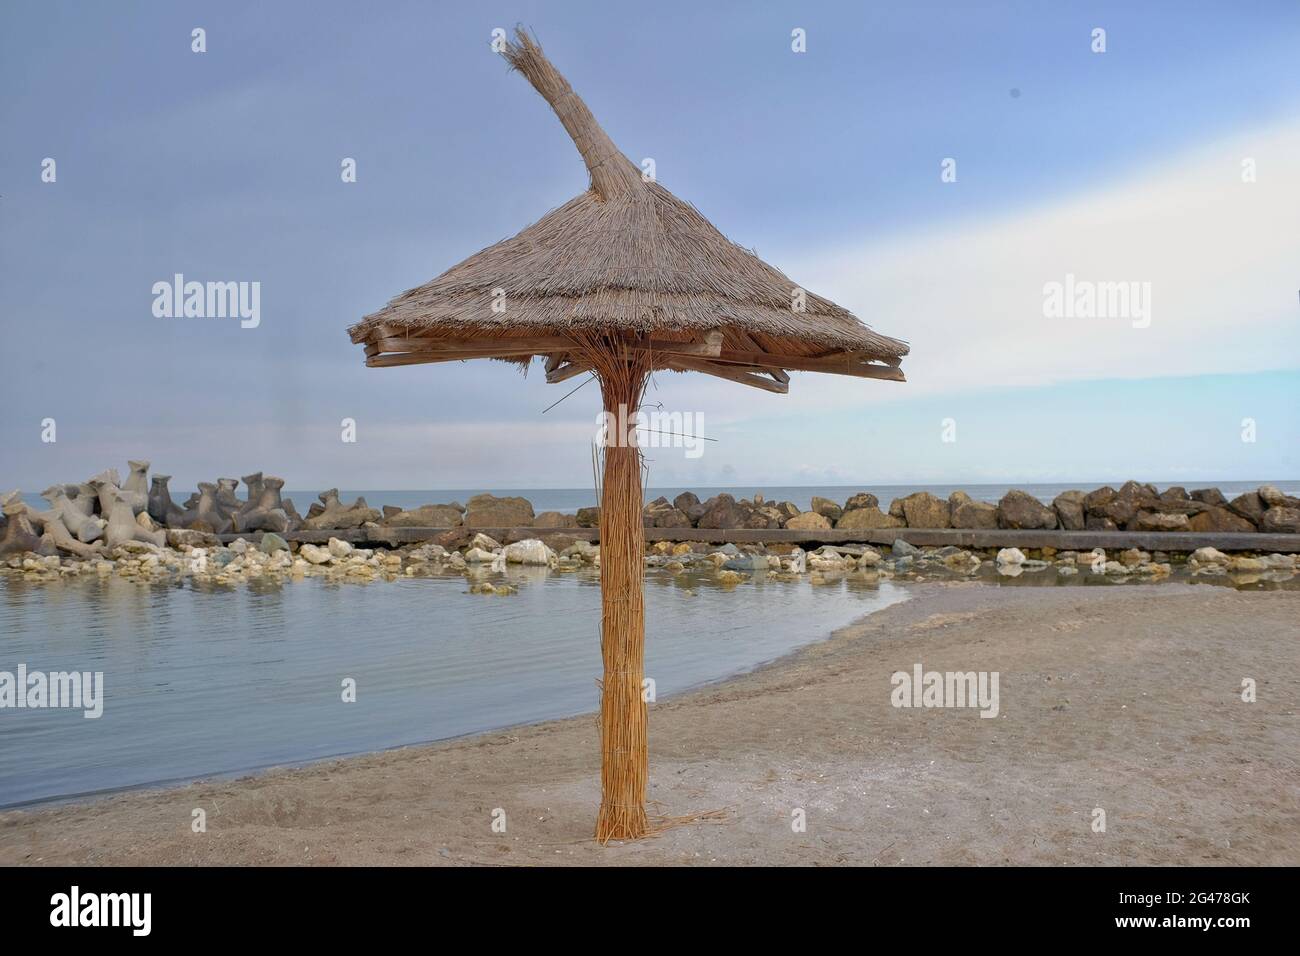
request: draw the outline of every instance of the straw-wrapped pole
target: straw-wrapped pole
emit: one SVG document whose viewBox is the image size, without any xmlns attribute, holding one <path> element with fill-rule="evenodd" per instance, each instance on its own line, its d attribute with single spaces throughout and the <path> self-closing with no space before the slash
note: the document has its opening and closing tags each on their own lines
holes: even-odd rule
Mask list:
<svg viewBox="0 0 1300 956">
<path fill-rule="evenodd" d="M 644 360 L 605 351 L 590 356 L 601 382 L 607 423 L 600 521 L 600 579 L 602 595 L 601 642 L 603 670 L 600 716 L 602 763 L 602 797 L 594 836 L 603 844 L 612 839 L 635 839 L 647 834 L 645 803 L 648 777 L 647 707 L 643 697 L 645 622 L 643 584 L 644 533 L 642 515 L 641 460 L 634 425 L 649 371 Z"/>
</svg>

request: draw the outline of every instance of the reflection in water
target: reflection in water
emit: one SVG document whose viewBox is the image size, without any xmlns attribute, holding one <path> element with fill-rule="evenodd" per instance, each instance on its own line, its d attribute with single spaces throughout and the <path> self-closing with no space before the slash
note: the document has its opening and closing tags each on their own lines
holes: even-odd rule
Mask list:
<svg viewBox="0 0 1300 956">
<path fill-rule="evenodd" d="M 600 673 L 598 585 L 593 571 L 561 575 L 539 569 L 516 569 L 490 578 L 519 588 L 509 597 L 468 595 L 465 577 L 449 576 L 339 585 L 319 579 L 225 587 L 196 581 L 140 584 L 112 576 L 27 585 L 18 575 L 0 575 L 0 669 L 103 671 L 105 694 L 104 716 L 93 721 L 72 710 L 0 710 L 0 805 L 357 753 L 593 711 Z M 647 572 L 647 672 L 660 696 L 751 669 L 903 597 L 901 590 L 860 575 L 786 582 L 763 574 L 728 590 L 708 576 Z M 344 678 L 356 680 L 357 702 L 344 705 L 341 698 Z"/>
</svg>

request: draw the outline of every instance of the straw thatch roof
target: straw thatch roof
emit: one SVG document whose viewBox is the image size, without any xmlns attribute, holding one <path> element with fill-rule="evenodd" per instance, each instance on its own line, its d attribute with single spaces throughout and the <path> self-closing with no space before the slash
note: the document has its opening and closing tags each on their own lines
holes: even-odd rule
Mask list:
<svg viewBox="0 0 1300 956">
<path fill-rule="evenodd" d="M 579 149 L 590 175 L 590 188 L 514 236 L 482 250 L 426 284 L 402 294 L 349 330 L 353 342 L 366 344 L 367 365 L 388 366 L 489 356 L 524 361 L 535 355 L 548 355 L 548 381 L 559 381 L 585 370 L 581 349 L 600 341 L 656 351 L 655 367 L 702 371 L 776 391 L 786 391 L 786 368 L 903 380 L 897 365 L 909 349 L 904 342 L 873 332 L 843 307 L 803 289 L 777 269 L 727 239 L 692 206 L 653 181 L 644 181 L 638 168 L 620 152 L 531 36 L 518 31 L 503 53 L 549 103 Z"/>
</svg>

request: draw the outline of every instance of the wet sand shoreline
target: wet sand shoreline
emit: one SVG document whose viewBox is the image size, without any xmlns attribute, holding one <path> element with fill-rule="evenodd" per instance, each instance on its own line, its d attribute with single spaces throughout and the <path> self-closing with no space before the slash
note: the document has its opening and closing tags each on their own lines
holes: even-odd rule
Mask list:
<svg viewBox="0 0 1300 956">
<path fill-rule="evenodd" d="M 599 848 L 590 838 L 598 792 L 598 734 L 591 715 L 229 780 L 202 782 L 168 790 L 134 791 L 88 802 L 0 813 L 0 864 L 666 864 L 1295 864 L 1300 861 L 1300 731 L 1294 716 L 1300 693 L 1300 592 L 1240 592 L 1173 584 L 1152 588 L 1000 588 L 966 583 L 910 585 L 911 598 L 756 671 L 651 706 L 651 800 L 668 818 L 723 809 L 722 819 L 676 826 L 637 844 Z M 927 670 L 1000 671 L 1001 713 L 990 721 L 971 709 L 901 709 L 890 706 L 890 674 L 920 662 Z M 1242 677 L 1258 681 L 1258 702 L 1240 701 Z M 206 812 L 207 833 L 192 832 L 193 810 Z M 506 833 L 492 832 L 493 810 L 505 811 Z M 1091 829 L 1096 808 L 1106 810 L 1106 833 Z M 807 823 L 802 833 L 790 826 L 799 811 Z"/>
</svg>

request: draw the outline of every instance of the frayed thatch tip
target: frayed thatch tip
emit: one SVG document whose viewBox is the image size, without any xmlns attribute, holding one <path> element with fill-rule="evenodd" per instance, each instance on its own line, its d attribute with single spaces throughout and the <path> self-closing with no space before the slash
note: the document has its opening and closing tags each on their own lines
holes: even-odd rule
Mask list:
<svg viewBox="0 0 1300 956">
<path fill-rule="evenodd" d="M 588 169 L 592 188 L 601 199 L 607 200 L 632 194 L 643 187 L 639 171 L 618 149 L 583 101 L 572 89 L 564 77 L 547 58 L 537 40 L 521 26 L 516 26 L 513 41 L 506 40 L 500 51 L 512 69 L 520 72 L 550 105 L 577 147 Z"/>
</svg>

